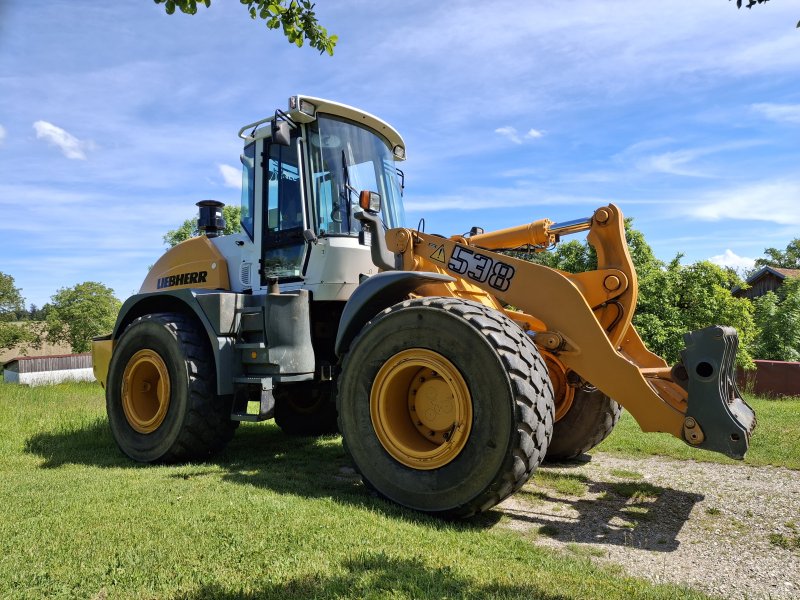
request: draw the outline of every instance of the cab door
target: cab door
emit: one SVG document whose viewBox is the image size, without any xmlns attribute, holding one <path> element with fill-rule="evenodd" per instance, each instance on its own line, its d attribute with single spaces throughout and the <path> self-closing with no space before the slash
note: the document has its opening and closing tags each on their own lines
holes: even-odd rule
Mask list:
<svg viewBox="0 0 800 600">
<path fill-rule="evenodd" d="M 262 257 L 261 282 L 263 286 L 276 279 L 283 282 L 298 281 L 302 279 L 302 272 L 307 246 L 303 233 L 307 226 L 307 219 L 303 200 L 301 171 L 299 167 L 297 133 L 294 131 L 291 146 L 267 143 L 263 165 L 264 196 Z"/>
</svg>

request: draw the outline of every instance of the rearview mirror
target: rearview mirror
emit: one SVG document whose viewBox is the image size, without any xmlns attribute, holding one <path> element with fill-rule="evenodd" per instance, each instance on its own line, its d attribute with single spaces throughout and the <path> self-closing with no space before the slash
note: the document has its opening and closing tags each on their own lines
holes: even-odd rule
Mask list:
<svg viewBox="0 0 800 600">
<path fill-rule="evenodd" d="M 290 146 L 291 142 L 291 129 L 289 123 L 285 121 L 276 119 L 272 121 L 271 128 L 271 143 L 277 144 L 283 146 Z"/>
</svg>

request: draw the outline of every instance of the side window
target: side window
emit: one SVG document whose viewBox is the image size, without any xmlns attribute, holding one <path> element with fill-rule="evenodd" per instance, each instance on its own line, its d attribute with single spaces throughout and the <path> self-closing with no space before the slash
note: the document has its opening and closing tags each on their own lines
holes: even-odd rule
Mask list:
<svg viewBox="0 0 800 600">
<path fill-rule="evenodd" d="M 297 145 L 294 143 L 289 147 L 272 144 L 268 146 L 269 155 L 264 165 L 265 169 L 264 178 L 267 183 L 265 190 L 264 256 L 262 274 L 263 281 L 273 278 L 296 278 L 301 276 L 302 264 L 306 247 L 303 231 L 305 227 L 301 190 L 301 180 L 298 166 Z"/>
<path fill-rule="evenodd" d="M 252 240 L 254 235 L 254 199 L 255 177 L 255 142 L 245 148 L 243 153 L 240 157 L 243 166 L 242 173 L 241 219 L 241 224 Z"/>
<path fill-rule="evenodd" d="M 293 239 L 292 234 L 299 232 L 302 240 L 303 218 L 303 211 L 300 188 L 300 180 L 297 162 L 297 149 L 295 145 L 288 147 L 271 144 L 270 151 L 265 178 L 268 182 L 267 189 L 267 228 L 269 235 L 268 243 L 282 243 Z"/>
</svg>

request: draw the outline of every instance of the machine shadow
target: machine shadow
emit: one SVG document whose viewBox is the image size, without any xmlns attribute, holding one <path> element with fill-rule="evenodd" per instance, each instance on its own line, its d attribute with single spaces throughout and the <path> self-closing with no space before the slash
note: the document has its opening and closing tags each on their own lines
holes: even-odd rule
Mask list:
<svg viewBox="0 0 800 600">
<path fill-rule="evenodd" d="M 677 535 L 701 495 L 635 482 L 626 484 L 630 489 L 620 491 L 620 483 L 589 480 L 582 474 L 568 476 L 583 478 L 592 499 L 567 498 L 527 486 L 499 507 L 468 520 L 448 523 L 398 506 L 377 496 L 362 484 L 338 436 L 311 437 L 287 436 L 272 424 L 241 426 L 226 450 L 207 461 L 192 464 L 199 469 L 221 474 L 221 481 L 310 498 L 324 498 L 377 511 L 392 517 L 439 526 L 489 529 L 504 517 L 520 523 L 523 528 L 545 528 L 543 532 L 561 541 L 583 543 L 625 545 L 667 552 L 678 548 Z M 124 456 L 114 441 L 104 418 L 98 418 L 80 428 L 39 432 L 26 440 L 25 451 L 44 459 L 39 468 L 53 469 L 70 463 L 105 468 L 144 469 L 153 467 L 135 462 Z M 170 477 L 189 479 L 194 475 L 182 465 Z M 557 511 L 543 510 L 544 502 L 562 505 Z M 573 471 L 579 471 L 581 464 L 576 464 Z"/>
<path fill-rule="evenodd" d="M 364 507 L 395 518 L 427 523 L 435 527 L 444 526 L 468 529 L 492 527 L 503 515 L 493 510 L 470 520 L 447 523 L 441 519 L 420 514 L 380 498 L 363 485 L 343 447 L 339 436 L 307 437 L 286 435 L 273 424 L 242 425 L 225 451 L 205 461 L 175 465 L 175 471 L 167 476 L 179 479 L 189 479 L 197 475 L 218 474 L 223 483 L 249 486 L 302 497 L 331 499 L 336 502 Z M 140 469 L 161 468 L 135 462 L 126 457 L 116 445 L 104 418 L 99 418 L 80 428 L 62 429 L 37 433 L 25 440 L 24 451 L 44 459 L 39 468 L 54 469 L 71 463 L 104 468 Z"/>
<path fill-rule="evenodd" d="M 625 546 L 661 552 L 672 552 L 680 546 L 677 536 L 687 521 L 695 505 L 703 499 L 703 495 L 637 481 L 613 481 L 593 480 L 583 475 L 578 475 L 587 487 L 586 494 L 589 499 L 567 497 L 527 485 L 514 496 L 512 502 L 507 502 L 499 507 L 507 518 L 520 524 L 521 528 L 536 528 L 542 534 L 564 543 L 604 544 Z"/>
<path fill-rule="evenodd" d="M 524 580 L 518 584 L 483 584 L 463 576 L 446 567 L 431 567 L 418 558 L 405 559 L 390 557 L 381 552 L 373 552 L 341 562 L 341 574 L 335 575 L 310 574 L 275 583 L 269 583 L 249 592 L 234 590 L 215 584 L 206 585 L 188 594 L 176 596 L 184 600 L 212 598 L 220 600 L 244 599 L 327 598 L 351 597 L 355 598 L 396 597 L 431 598 L 518 598 L 548 600 L 565 600 L 569 597 Z"/>
<path fill-rule="evenodd" d="M 144 466 L 129 459 L 119 450 L 112 436 L 106 419 L 99 417 L 90 423 L 78 428 L 64 428 L 36 433 L 25 440 L 24 452 L 38 456 L 45 461 L 39 467 L 46 469 L 57 468 L 67 464 L 79 464 L 100 467 L 128 467 L 135 468 Z"/>
</svg>

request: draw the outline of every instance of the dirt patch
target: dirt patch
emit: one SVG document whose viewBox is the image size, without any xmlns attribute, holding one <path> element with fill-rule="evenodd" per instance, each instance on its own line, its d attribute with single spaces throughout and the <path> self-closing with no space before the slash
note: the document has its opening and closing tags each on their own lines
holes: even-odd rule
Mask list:
<svg viewBox="0 0 800 600">
<path fill-rule="evenodd" d="M 654 581 L 680 583 L 728 598 L 800 598 L 800 472 L 781 468 L 679 461 L 663 458 L 631 459 L 598 453 L 589 462 L 543 467 L 523 489 L 499 506 L 505 517 L 498 526 L 521 531 L 535 543 L 590 558 L 595 561 L 618 564 L 629 574 Z"/>
</svg>

